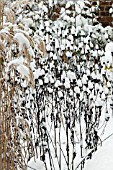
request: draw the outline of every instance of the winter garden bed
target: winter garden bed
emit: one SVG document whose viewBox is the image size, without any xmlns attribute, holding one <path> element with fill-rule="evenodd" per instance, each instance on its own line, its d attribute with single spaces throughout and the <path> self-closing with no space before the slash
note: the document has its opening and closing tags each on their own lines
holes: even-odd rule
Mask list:
<svg viewBox="0 0 113 170">
<path fill-rule="evenodd" d="M 0 141 L 3 143 L 1 152 L 2 156 L 0 160 L 0 165 L 2 165 L 2 169 L 15 169 L 54 170 L 82 170 L 85 166 L 86 162 L 93 157 L 94 153 L 98 151 L 98 147 L 103 144 L 103 140 L 107 135 L 105 137 L 106 128 L 112 118 L 113 101 L 112 96 L 113 81 L 112 76 L 112 62 L 113 42 L 112 44 L 113 29 L 109 26 L 104 28 L 97 20 L 95 14 L 95 10 L 99 10 L 97 6 L 91 7 L 90 2 L 77 0 L 77 2 L 69 1 L 65 4 L 62 4 L 60 10 L 55 10 L 56 6 L 51 1 L 47 1 L 38 3 L 34 1 L 17 1 L 11 4 L 10 12 L 8 7 L 4 7 L 4 20 L 2 29 L 0 31 L 0 62 L 2 70 L 0 76 L 0 85 L 1 89 L 0 94 L 1 104 L 0 121 L 2 122 L 0 135 Z M 9 17 L 9 12 L 12 17 Z"/>
</svg>

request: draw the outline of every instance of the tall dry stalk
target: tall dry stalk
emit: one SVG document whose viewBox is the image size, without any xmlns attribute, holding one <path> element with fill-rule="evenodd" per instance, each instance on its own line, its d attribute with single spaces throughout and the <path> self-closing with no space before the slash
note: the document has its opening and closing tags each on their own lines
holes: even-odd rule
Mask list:
<svg viewBox="0 0 113 170">
<path fill-rule="evenodd" d="M 4 10 L 5 0 L 0 0 L 0 30 L 3 26 L 3 16 Z"/>
<path fill-rule="evenodd" d="M 1 80 L 2 78 L 2 61 L 3 59 L 1 55 L 0 56 L 0 170 L 2 170 L 2 86 L 1 88 L 2 84 Z M 0 0 L 0 30 L 2 28 L 3 24 L 3 2 L 4 1 Z"/>
<path fill-rule="evenodd" d="M 2 170 L 2 121 L 1 117 L 2 109 L 2 91 L 1 84 L 2 86 L 1 82 L 0 80 L 0 83 L 0 170 Z M 1 81 L 2 77 L 2 66 L 1 61 L 2 59 L 0 55 L 0 79 Z"/>
</svg>

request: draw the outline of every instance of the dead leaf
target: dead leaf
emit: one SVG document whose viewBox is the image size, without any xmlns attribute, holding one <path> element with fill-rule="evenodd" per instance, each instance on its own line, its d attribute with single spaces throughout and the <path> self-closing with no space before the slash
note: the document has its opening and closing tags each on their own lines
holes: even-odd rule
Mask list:
<svg viewBox="0 0 113 170">
<path fill-rule="evenodd" d="M 44 57 L 45 57 L 47 53 L 45 43 L 44 41 L 41 41 L 39 45 L 39 49 L 43 52 Z"/>
</svg>

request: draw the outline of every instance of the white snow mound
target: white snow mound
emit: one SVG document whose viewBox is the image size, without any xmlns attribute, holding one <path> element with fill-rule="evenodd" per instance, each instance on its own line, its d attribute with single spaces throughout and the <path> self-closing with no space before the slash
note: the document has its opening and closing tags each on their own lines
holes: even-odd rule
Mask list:
<svg viewBox="0 0 113 170">
<path fill-rule="evenodd" d="M 28 165 L 27 170 L 31 170 L 31 168 L 35 170 L 35 169 L 38 170 L 46 170 L 45 167 L 44 163 L 42 161 L 38 159 L 34 160 L 34 158 L 30 158 L 32 159 L 28 162 Z"/>
</svg>

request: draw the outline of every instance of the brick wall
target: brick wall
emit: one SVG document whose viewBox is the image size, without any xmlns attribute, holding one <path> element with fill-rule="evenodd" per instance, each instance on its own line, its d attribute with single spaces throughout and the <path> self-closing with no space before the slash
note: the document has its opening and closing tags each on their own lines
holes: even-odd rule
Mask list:
<svg viewBox="0 0 113 170">
<path fill-rule="evenodd" d="M 98 18 L 99 22 L 101 22 L 103 26 L 109 26 L 107 25 L 113 26 L 112 21 L 113 23 L 113 18 L 109 12 L 109 10 L 111 7 L 113 3 L 113 0 L 100 0 L 100 4 L 99 7 L 100 9 L 98 13 Z M 93 2 L 93 5 L 95 5 L 97 4 L 97 0 L 93 0 L 92 4 Z"/>
</svg>

